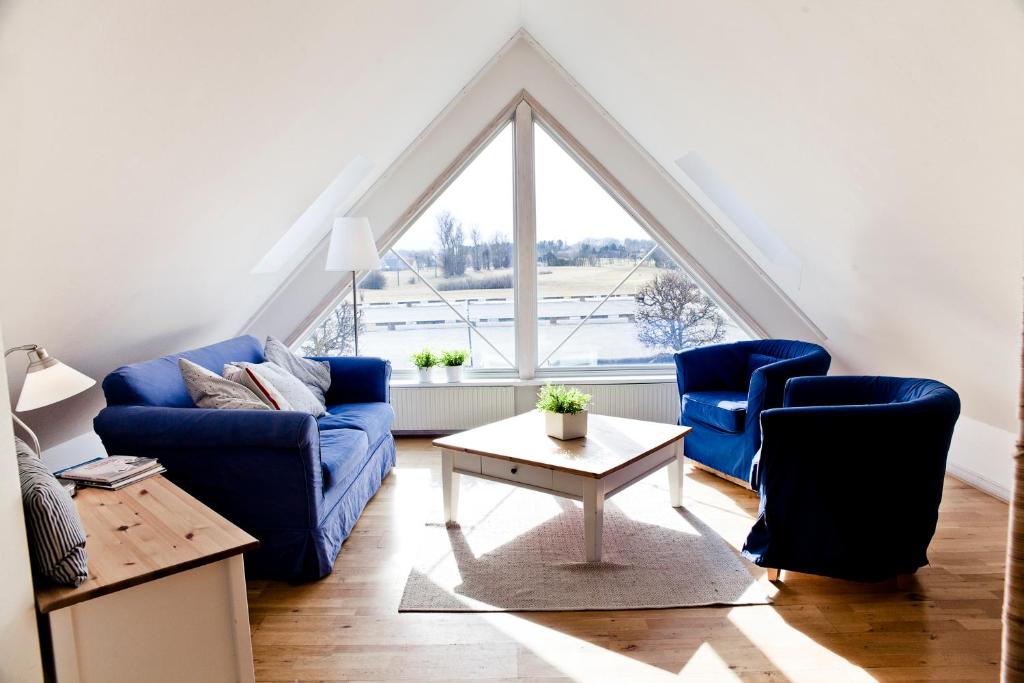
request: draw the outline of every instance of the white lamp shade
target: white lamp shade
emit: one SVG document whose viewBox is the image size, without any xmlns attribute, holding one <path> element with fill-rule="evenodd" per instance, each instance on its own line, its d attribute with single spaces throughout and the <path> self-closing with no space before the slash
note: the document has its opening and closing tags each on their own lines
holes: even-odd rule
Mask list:
<svg viewBox="0 0 1024 683">
<path fill-rule="evenodd" d="M 18 412 L 37 409 L 63 400 L 88 389 L 95 384 L 95 380 L 52 358 L 53 362 L 48 367 L 28 372 L 21 390 L 16 408 Z"/>
<path fill-rule="evenodd" d="M 362 217 L 338 217 L 333 223 L 326 264 L 326 271 L 355 271 L 375 269 L 380 266 L 380 259 L 368 218 Z"/>
</svg>

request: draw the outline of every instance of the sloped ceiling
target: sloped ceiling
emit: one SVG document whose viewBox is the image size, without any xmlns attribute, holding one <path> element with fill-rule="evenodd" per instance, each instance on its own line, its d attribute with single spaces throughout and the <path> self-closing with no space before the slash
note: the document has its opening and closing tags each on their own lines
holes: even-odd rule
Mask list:
<svg viewBox="0 0 1024 683">
<path fill-rule="evenodd" d="M 1016 431 L 1024 201 L 1024 4 L 997 0 L 976 3 L 892 2 L 603 2 L 599 11 L 587 0 L 524 0 L 524 23 L 534 37 L 681 183 L 687 183 L 675 161 L 696 151 L 799 257 L 803 271 L 794 279 L 754 249 L 747 249 L 827 335 L 829 347 L 848 370 L 872 374 L 922 375 L 946 380 L 961 393 L 966 415 L 1006 430 Z"/>
<path fill-rule="evenodd" d="M 925 375 L 946 380 L 962 393 L 967 415 L 1005 430 L 1014 430 L 1024 213 L 1024 20 L 1019 2 L 997 0 L 980 3 L 624 2 L 573 0 L 253 3 L 228 1 L 44 3 L 16 0 L 0 4 L 0 283 L 0 317 L 7 343 L 41 342 L 53 353 L 98 378 L 116 365 L 234 335 L 288 275 L 249 275 L 250 269 L 355 156 L 362 155 L 375 164 L 366 186 L 382 173 L 521 25 L 682 185 L 692 182 L 675 162 L 690 153 L 698 154 L 803 264 L 797 274 L 770 260 L 739 233 L 733 236 L 824 332 L 842 367 L 856 372 Z M 97 390 L 27 417 L 52 445 L 80 432 L 103 402 Z M 15 388 L 23 370 L 10 361 Z"/>
</svg>

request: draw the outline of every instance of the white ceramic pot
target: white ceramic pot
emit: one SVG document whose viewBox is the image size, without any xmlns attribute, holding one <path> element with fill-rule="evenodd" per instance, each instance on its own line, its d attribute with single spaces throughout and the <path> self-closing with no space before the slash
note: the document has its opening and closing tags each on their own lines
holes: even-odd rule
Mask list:
<svg viewBox="0 0 1024 683">
<path fill-rule="evenodd" d="M 428 367 L 421 367 L 417 369 L 418 371 L 418 378 L 420 383 L 432 383 L 432 368 Z"/>
<path fill-rule="evenodd" d="M 546 432 L 550 436 L 562 440 L 568 440 L 583 437 L 587 434 L 587 410 L 574 414 L 568 414 L 549 412 L 545 413 Z"/>
<path fill-rule="evenodd" d="M 447 381 L 451 383 L 456 383 L 461 381 L 462 377 L 462 372 L 463 366 L 445 366 Z"/>
</svg>

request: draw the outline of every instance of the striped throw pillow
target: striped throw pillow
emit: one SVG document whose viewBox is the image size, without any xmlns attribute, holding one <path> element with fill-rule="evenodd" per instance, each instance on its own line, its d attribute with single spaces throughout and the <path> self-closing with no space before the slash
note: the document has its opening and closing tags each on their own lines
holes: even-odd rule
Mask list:
<svg viewBox="0 0 1024 683">
<path fill-rule="evenodd" d="M 24 510 L 33 564 L 38 573 L 58 584 L 77 586 L 88 578 L 86 550 L 86 537 L 74 501 L 27 444 L 16 438 L 16 446 Z"/>
</svg>

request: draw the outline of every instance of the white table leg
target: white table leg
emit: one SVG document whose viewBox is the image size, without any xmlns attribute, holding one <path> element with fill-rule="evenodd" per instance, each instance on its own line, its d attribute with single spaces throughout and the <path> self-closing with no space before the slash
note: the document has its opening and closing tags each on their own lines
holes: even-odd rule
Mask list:
<svg viewBox="0 0 1024 683">
<path fill-rule="evenodd" d="M 460 475 L 454 471 L 454 463 L 455 455 L 453 451 L 442 450 L 442 479 L 444 514 L 444 523 L 455 523 L 458 514 L 459 482 Z"/>
<path fill-rule="evenodd" d="M 675 460 L 668 465 L 669 484 L 671 505 L 677 508 L 682 507 L 683 493 L 682 493 L 684 478 L 684 450 L 683 439 L 676 441 L 675 450 Z"/>
<path fill-rule="evenodd" d="M 587 562 L 600 562 L 602 553 L 603 512 L 604 496 L 604 487 L 602 481 L 587 477 L 584 482 L 583 503 L 585 523 L 585 546 Z"/>
</svg>

